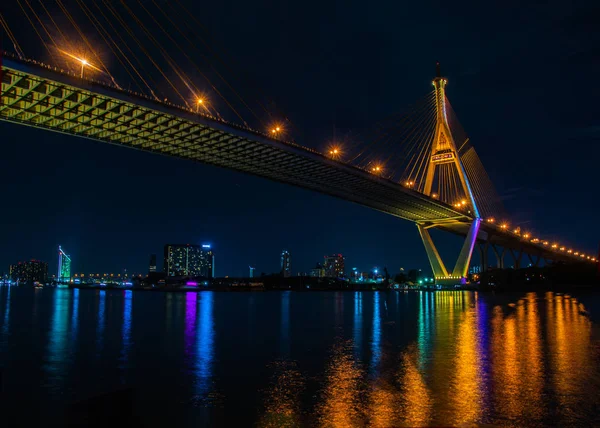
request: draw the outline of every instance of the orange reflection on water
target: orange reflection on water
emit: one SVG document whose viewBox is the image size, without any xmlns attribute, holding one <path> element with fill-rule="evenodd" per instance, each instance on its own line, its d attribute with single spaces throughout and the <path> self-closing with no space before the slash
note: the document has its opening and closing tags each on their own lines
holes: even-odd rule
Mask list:
<svg viewBox="0 0 600 428">
<path fill-rule="evenodd" d="M 492 364 L 494 396 L 494 404 L 497 413 L 509 420 L 539 420 L 543 411 L 542 395 L 544 378 L 543 370 L 542 339 L 539 316 L 539 302 L 535 293 L 529 293 L 522 299 L 508 305 L 505 313 L 501 306 L 495 306 L 492 324 Z"/>
<path fill-rule="evenodd" d="M 478 341 L 477 328 L 477 314 L 475 306 L 471 306 L 471 293 L 459 293 L 459 298 L 455 304 L 465 311 L 461 313 L 456 336 L 456 348 L 453 363 L 455 367 L 451 381 L 451 402 L 454 408 L 453 423 L 462 424 L 479 420 L 481 409 L 482 382 L 481 369 L 482 358 Z M 464 305 L 462 308 L 458 305 Z"/>
<path fill-rule="evenodd" d="M 275 371 L 274 380 L 271 386 L 266 392 L 264 401 L 266 406 L 265 412 L 257 426 L 266 428 L 285 427 L 295 427 L 301 425 L 299 417 L 300 413 L 300 403 L 299 396 L 304 386 L 304 381 L 302 376 L 295 363 L 286 361 L 275 363 Z"/>
<path fill-rule="evenodd" d="M 337 344 L 333 348 L 332 356 L 326 369 L 325 388 L 322 393 L 321 402 L 317 407 L 318 425 L 326 427 L 339 427 L 362 426 L 363 412 L 361 411 L 360 394 L 359 388 L 361 373 L 352 357 L 352 344 Z"/>
<path fill-rule="evenodd" d="M 400 425 L 405 426 L 426 426 L 430 422 L 433 403 L 430 390 L 427 386 L 424 375 L 419 369 L 419 351 L 416 346 L 412 345 L 401 355 L 401 373 L 399 377 L 400 393 L 398 404 L 400 415 Z"/>
<path fill-rule="evenodd" d="M 362 318 L 363 295 L 355 295 L 354 318 L 350 327 L 352 340 L 336 341 L 328 358 L 321 392 L 315 395 L 316 403 L 304 409 L 298 403 L 301 394 L 286 392 L 299 374 L 290 374 L 279 379 L 269 399 L 262 426 L 293 426 L 302 424 L 337 427 L 366 426 L 381 427 L 404 426 L 474 426 L 478 424 L 490 424 L 494 426 L 580 426 L 598 419 L 594 414 L 598 401 L 593 395 L 587 397 L 585 392 L 598 390 L 588 384 L 600 381 L 594 374 L 595 361 L 590 320 L 578 312 L 583 308 L 574 298 L 549 293 L 544 296 L 530 292 L 519 299 L 511 299 L 510 295 L 493 296 L 467 292 L 422 292 L 412 301 L 418 305 L 417 323 L 419 331 L 413 331 L 411 339 L 394 348 L 394 339 L 405 327 L 397 323 L 386 322 L 386 311 L 378 312 L 379 296 L 373 296 L 373 311 L 366 320 Z M 359 359 L 355 346 L 372 349 L 369 365 Z M 371 341 L 363 340 L 362 322 L 371 324 Z M 381 304 L 387 303 L 385 295 L 381 295 Z"/>
<path fill-rule="evenodd" d="M 595 364 L 590 357 L 594 355 L 591 349 L 591 323 L 589 319 L 579 314 L 579 306 L 576 299 L 561 295 L 554 295 L 547 303 L 547 341 L 550 347 L 549 360 L 552 386 L 555 391 L 559 406 L 561 421 L 566 424 L 576 424 L 578 419 L 585 416 L 572 411 L 582 399 L 582 385 L 586 385 L 589 381 L 590 369 Z"/>
</svg>

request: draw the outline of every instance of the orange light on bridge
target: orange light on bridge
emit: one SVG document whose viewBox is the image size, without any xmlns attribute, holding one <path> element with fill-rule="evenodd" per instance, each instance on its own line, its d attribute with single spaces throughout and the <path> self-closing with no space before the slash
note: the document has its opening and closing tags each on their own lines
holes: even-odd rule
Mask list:
<svg viewBox="0 0 600 428">
<path fill-rule="evenodd" d="M 207 109 L 206 103 L 204 98 L 202 97 L 198 97 L 196 101 L 196 111 L 199 112 L 201 107 L 205 109 Z"/>
<path fill-rule="evenodd" d="M 572 249 L 568 249 L 570 250 L 566 250 L 568 251 L 566 252 L 570 254 L 574 252 L 573 251 Z"/>
<path fill-rule="evenodd" d="M 91 68 L 95 70 L 96 71 L 102 72 L 103 71 L 99 68 L 90 63 L 87 59 L 77 56 L 63 50 L 59 49 L 60 52 L 69 57 L 77 61 L 81 64 L 81 70 L 80 77 L 83 78 L 84 76 L 84 69 L 86 66 Z"/>
<path fill-rule="evenodd" d="M 543 241 L 543 245 L 544 245 L 548 246 L 549 244 L 549 242 L 547 241 Z"/>
<path fill-rule="evenodd" d="M 329 150 L 329 154 L 332 158 L 336 159 L 337 157 L 338 159 L 341 154 L 341 150 L 337 147 L 333 147 Z"/>
<path fill-rule="evenodd" d="M 501 230 L 502 229 L 506 229 L 508 228 L 508 224 L 504 223 L 500 225 Z"/>
<path fill-rule="evenodd" d="M 435 199 L 439 198 L 438 197 L 438 194 L 436 193 L 434 193 L 430 196 Z"/>
<path fill-rule="evenodd" d="M 556 249 L 558 246 L 559 245 L 555 243 L 551 245 L 551 248 Z"/>
<path fill-rule="evenodd" d="M 526 239 L 528 239 L 530 236 L 530 234 L 528 233 L 526 233 L 522 236 Z"/>
<path fill-rule="evenodd" d="M 579 252 L 575 252 L 573 253 L 575 256 L 579 255 Z"/>
<path fill-rule="evenodd" d="M 559 250 L 561 251 L 565 251 L 565 247 L 563 246 L 564 247 L 560 247 Z"/>
<path fill-rule="evenodd" d="M 382 169 L 379 165 L 375 166 L 370 170 L 374 173 L 379 173 L 383 170 Z"/>
<path fill-rule="evenodd" d="M 496 220 L 492 217 L 490 218 L 489 219 L 488 217 L 487 222 L 492 223 L 496 222 L 494 221 Z"/>
</svg>

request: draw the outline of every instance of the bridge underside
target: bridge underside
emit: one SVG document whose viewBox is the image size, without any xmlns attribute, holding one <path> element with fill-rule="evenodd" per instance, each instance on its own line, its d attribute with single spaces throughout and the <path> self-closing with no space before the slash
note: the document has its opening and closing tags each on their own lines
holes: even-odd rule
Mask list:
<svg viewBox="0 0 600 428">
<path fill-rule="evenodd" d="M 2 65 L 0 109 L 0 120 L 95 140 L 117 145 L 217 166 L 290 184 L 347 200 L 416 223 L 421 227 L 442 229 L 464 236 L 468 236 L 473 220 L 471 216 L 440 201 L 358 168 L 328 158 L 317 152 L 293 143 L 278 141 L 264 134 L 205 115 L 92 81 L 83 79 L 39 64 L 4 57 Z M 498 234 L 495 228 L 482 221 L 476 241 L 501 245 L 507 248 L 522 249 L 557 260 L 556 253 L 515 236 Z M 564 254 L 565 259 L 580 260 L 576 257 Z"/>
<path fill-rule="evenodd" d="M 466 215 L 443 203 L 357 168 L 327 158 L 319 153 L 292 143 L 281 142 L 259 133 L 203 115 L 49 69 L 19 61 L 5 59 L 2 68 L 2 98 L 0 106 L 0 119 L 6 121 L 92 139 L 123 146 L 218 166 L 291 184 L 348 200 L 413 222 L 426 221 L 458 222 L 469 220 Z"/>
</svg>

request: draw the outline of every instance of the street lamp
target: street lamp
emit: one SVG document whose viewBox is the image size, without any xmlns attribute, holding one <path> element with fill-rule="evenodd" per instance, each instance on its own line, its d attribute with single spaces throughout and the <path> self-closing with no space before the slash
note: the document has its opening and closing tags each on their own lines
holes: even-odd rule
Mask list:
<svg viewBox="0 0 600 428">
<path fill-rule="evenodd" d="M 277 137 L 281 131 L 281 127 L 280 126 L 276 126 L 270 130 L 273 136 Z"/>
<path fill-rule="evenodd" d="M 85 59 L 80 59 L 81 65 L 81 78 L 85 77 L 84 76 L 84 67 L 89 64 L 87 60 Z"/>
<path fill-rule="evenodd" d="M 203 98 L 198 98 L 197 101 L 197 112 L 199 112 L 200 106 L 204 106 L 204 102 Z"/>
<path fill-rule="evenodd" d="M 338 159 L 341 154 L 341 150 L 337 147 L 334 147 L 329 150 L 329 155 L 334 159 Z"/>
</svg>

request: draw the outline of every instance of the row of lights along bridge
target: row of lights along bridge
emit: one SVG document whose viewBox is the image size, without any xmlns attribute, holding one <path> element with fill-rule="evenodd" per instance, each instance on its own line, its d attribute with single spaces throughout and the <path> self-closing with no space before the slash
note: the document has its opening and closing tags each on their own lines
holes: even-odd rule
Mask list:
<svg viewBox="0 0 600 428">
<path fill-rule="evenodd" d="M 586 260 L 596 262 L 596 258 L 590 256 L 575 250 L 567 248 L 556 243 L 550 245 L 549 241 L 543 240 L 533 237 L 528 233 L 521 234 L 520 227 L 513 230 L 509 229 L 509 224 L 505 222 L 498 225 L 498 230 L 507 233 L 511 233 L 529 242 L 543 246 L 548 246 L 557 252 L 564 252 L 578 256 Z M 88 66 L 95 70 L 100 70 L 83 58 L 79 58 L 64 51 L 66 55 L 79 61 L 81 65 L 81 79 L 84 75 L 85 67 Z M 205 97 L 198 97 L 196 101 L 196 112 L 200 113 L 202 109 L 209 111 Z M 335 160 L 341 161 L 342 150 L 338 147 L 331 147 L 328 153 L 331 158 Z M 278 124 L 273 127 L 270 133 L 275 138 L 279 138 L 284 134 L 284 130 L 283 126 Z M 369 169 L 369 172 L 380 176 L 384 170 L 382 166 L 377 164 Z M 468 209 L 468 205 L 466 200 L 462 200 L 452 205 L 458 209 Z M 414 188 L 416 182 L 412 181 L 407 181 L 402 184 L 409 188 Z M 485 220 L 491 224 L 495 223 L 495 218 L 489 218 Z M 434 199 L 439 198 L 435 192 L 430 195 Z"/>
</svg>

